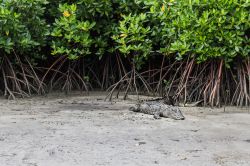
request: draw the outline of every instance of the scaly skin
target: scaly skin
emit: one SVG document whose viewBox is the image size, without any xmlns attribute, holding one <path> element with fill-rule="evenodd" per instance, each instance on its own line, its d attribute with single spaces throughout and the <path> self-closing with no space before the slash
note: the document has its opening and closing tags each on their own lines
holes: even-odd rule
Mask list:
<svg viewBox="0 0 250 166">
<path fill-rule="evenodd" d="M 162 102 L 154 101 L 148 101 L 136 105 L 136 107 L 130 107 L 129 111 L 130 110 L 135 112 L 139 112 L 147 114 L 154 115 L 155 120 L 156 119 L 160 119 L 160 117 L 171 118 L 177 120 L 184 120 L 185 118 L 178 107 L 167 105 Z"/>
</svg>

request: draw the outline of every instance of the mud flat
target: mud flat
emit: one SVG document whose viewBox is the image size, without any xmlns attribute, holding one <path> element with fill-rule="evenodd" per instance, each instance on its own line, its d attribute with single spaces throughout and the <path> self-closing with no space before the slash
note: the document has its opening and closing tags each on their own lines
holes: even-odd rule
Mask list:
<svg viewBox="0 0 250 166">
<path fill-rule="evenodd" d="M 0 166 L 100 166 L 144 166 L 159 165 L 164 166 L 168 165 L 175 166 L 250 166 L 250 108 L 243 108 L 229 107 L 217 109 L 205 108 L 181 108 L 186 118 L 184 121 L 177 121 L 170 119 L 165 119 L 155 120 L 152 116 L 128 111 L 128 107 L 132 105 L 133 101 L 124 101 L 118 100 L 114 102 L 103 102 L 104 94 L 94 93 L 90 96 L 71 96 L 66 98 L 62 95 L 53 95 L 46 97 L 35 97 L 31 99 L 24 99 L 16 101 L 11 101 L 0 99 Z"/>
</svg>

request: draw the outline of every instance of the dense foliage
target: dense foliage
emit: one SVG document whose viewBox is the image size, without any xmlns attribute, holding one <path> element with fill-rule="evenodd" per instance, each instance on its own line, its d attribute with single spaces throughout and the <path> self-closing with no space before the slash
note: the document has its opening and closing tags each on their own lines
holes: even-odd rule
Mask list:
<svg viewBox="0 0 250 166">
<path fill-rule="evenodd" d="M 18 1 L 12 0 L 2 0 L 0 4 L 0 49 L 1 55 L 6 54 L 10 54 L 14 50 L 21 53 L 25 51 L 30 57 L 34 56 L 34 49 L 39 50 L 41 46 L 47 45 L 47 39 L 49 30 L 49 26 L 46 22 L 44 17 L 45 9 L 43 6 L 49 2 L 42 0 L 22 0 Z"/>
<path fill-rule="evenodd" d="M 2 0 L 0 7 L 1 34 L 0 43 L 1 52 L 8 53 L 13 49 L 20 51 L 31 49 L 37 49 L 42 46 L 49 45 L 53 49 L 52 54 L 60 54 L 68 57 L 73 60 L 80 56 L 87 54 L 97 54 L 101 56 L 107 51 L 113 51 L 118 48 L 120 53 L 133 59 L 140 64 L 154 51 L 162 53 L 166 55 L 172 54 L 178 59 L 182 59 L 188 56 L 195 57 L 199 63 L 212 58 L 221 58 L 228 62 L 232 61 L 235 57 L 240 56 L 244 58 L 249 56 L 249 29 L 250 19 L 249 12 L 250 6 L 248 0 L 213 0 L 209 1 L 205 0 L 172 0 L 166 1 L 150 0 L 129 0 L 125 1 L 115 0 L 107 0 L 103 1 L 91 0 L 72 1 L 60 0 L 50 2 L 45 0 L 33 0 L 29 1 L 25 0 L 16 1 L 12 0 Z M 33 57 L 33 51 L 28 53 Z M 50 11 L 49 14 L 44 12 L 46 10 Z"/>
<path fill-rule="evenodd" d="M 148 59 L 153 59 L 156 55 L 160 55 L 166 58 L 171 58 L 180 62 L 186 62 L 192 59 L 196 64 L 210 62 L 220 62 L 228 68 L 233 66 L 237 66 L 237 62 L 249 59 L 250 43 L 250 5 L 249 0 L 100 0 L 77 0 L 79 1 L 59 0 L 50 1 L 44 0 L 0 0 L 0 67 L 4 62 L 4 57 L 12 57 L 9 64 L 16 64 L 16 56 L 25 57 L 32 61 L 34 65 L 41 62 L 39 58 L 44 58 L 46 63 L 49 64 L 48 60 L 58 57 L 66 57 L 70 62 L 74 62 L 86 56 L 91 62 L 96 63 L 106 57 L 113 57 L 118 56 L 129 63 L 126 64 L 133 66 L 138 70 L 142 69 L 144 65 L 152 62 Z M 94 74 L 96 78 L 99 76 Z M 4 84 L 8 84 L 7 80 Z"/>
<path fill-rule="evenodd" d="M 58 54 L 68 56 L 68 58 L 72 60 L 76 59 L 80 56 L 84 56 L 85 55 L 90 54 L 89 48 L 93 42 L 91 38 L 90 31 L 94 26 L 95 22 L 91 23 L 87 20 L 88 21 L 82 21 L 77 19 L 76 14 L 77 7 L 75 4 L 69 5 L 65 4 L 59 6 L 59 9 L 62 14 L 62 16 L 58 19 L 56 19 L 54 24 L 53 25 L 53 29 L 51 35 L 52 36 L 54 37 L 52 41 L 52 49 L 53 47 L 52 55 Z"/>
</svg>

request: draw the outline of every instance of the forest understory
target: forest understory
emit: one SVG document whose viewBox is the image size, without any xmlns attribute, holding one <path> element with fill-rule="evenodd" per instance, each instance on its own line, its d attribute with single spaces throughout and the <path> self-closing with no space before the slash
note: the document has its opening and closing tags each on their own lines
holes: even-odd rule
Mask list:
<svg viewBox="0 0 250 166">
<path fill-rule="evenodd" d="M 15 54 L 16 63 L 11 63 L 10 58 L 5 56 L 0 66 L 1 75 L 0 76 L 0 91 L 3 96 L 8 99 L 15 99 L 29 97 L 33 95 L 43 95 L 55 91 L 60 91 L 68 94 L 73 90 L 77 90 L 89 93 L 94 90 L 108 91 L 106 99 L 109 100 L 121 96 L 120 91 L 124 100 L 129 94 L 146 95 L 153 96 L 170 97 L 174 99 L 175 103 L 183 103 L 198 102 L 203 106 L 219 106 L 226 105 L 249 106 L 250 102 L 250 59 L 244 60 L 239 59 L 234 68 L 225 67 L 223 60 L 219 61 L 213 61 L 197 64 L 194 59 L 189 59 L 184 62 L 162 56 L 157 56 L 153 59 L 148 60 L 149 63 L 145 64 L 143 68 L 138 71 L 127 59 L 123 59 L 118 55 L 107 56 L 98 61 L 93 61 L 93 59 L 83 58 L 73 62 L 64 57 L 53 58 L 53 64 L 38 64 L 35 68 L 27 57 L 21 57 Z"/>
</svg>

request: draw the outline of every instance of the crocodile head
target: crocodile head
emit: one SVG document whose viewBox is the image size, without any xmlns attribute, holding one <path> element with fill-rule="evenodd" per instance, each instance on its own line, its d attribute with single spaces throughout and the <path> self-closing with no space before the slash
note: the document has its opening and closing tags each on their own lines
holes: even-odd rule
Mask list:
<svg viewBox="0 0 250 166">
<path fill-rule="evenodd" d="M 185 118 L 182 113 L 178 107 L 174 107 L 170 110 L 172 111 L 169 111 L 168 117 L 176 120 L 184 120 Z"/>
</svg>

